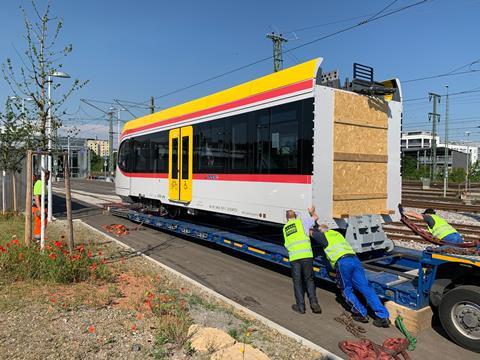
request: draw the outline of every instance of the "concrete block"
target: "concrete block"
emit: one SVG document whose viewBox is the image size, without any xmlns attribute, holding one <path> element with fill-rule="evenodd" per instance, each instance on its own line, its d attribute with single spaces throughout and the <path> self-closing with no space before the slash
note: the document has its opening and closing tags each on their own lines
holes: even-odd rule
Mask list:
<svg viewBox="0 0 480 360">
<path fill-rule="evenodd" d="M 393 324 L 395 320 L 398 315 L 402 316 L 404 325 L 409 332 L 417 333 L 422 331 L 431 327 L 431 323 L 433 314 L 432 310 L 429 306 L 418 310 L 413 310 L 404 306 L 397 304 L 392 301 L 388 301 L 384 304 L 388 310 L 390 314 L 390 320 Z"/>
</svg>

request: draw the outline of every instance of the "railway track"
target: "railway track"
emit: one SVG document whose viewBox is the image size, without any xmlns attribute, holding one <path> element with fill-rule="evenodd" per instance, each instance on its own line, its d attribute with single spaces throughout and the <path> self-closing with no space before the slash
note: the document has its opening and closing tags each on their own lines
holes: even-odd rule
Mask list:
<svg viewBox="0 0 480 360">
<path fill-rule="evenodd" d="M 444 210 L 458 212 L 476 213 L 480 213 L 480 205 L 468 205 L 461 203 L 441 202 L 441 198 L 436 198 L 436 200 L 420 200 L 409 198 L 402 198 L 402 204 L 404 207 L 423 208 L 433 208 L 439 210 Z"/>
<path fill-rule="evenodd" d="M 400 222 L 396 222 L 392 223 L 383 225 L 383 228 L 388 238 L 392 240 L 407 242 L 413 242 L 428 245 L 433 245 L 414 233 L 407 226 Z M 480 225 L 475 225 L 456 223 L 451 223 L 451 225 L 461 233 L 466 241 L 480 241 Z M 415 223 L 419 224 L 424 225 L 421 221 L 415 220 Z"/>
</svg>

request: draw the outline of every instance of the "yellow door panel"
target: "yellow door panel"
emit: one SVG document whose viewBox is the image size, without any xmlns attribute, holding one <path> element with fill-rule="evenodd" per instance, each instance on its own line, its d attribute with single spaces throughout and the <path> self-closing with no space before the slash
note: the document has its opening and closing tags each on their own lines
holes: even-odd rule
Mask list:
<svg viewBox="0 0 480 360">
<path fill-rule="evenodd" d="M 169 167 L 168 176 L 169 190 L 168 192 L 169 200 L 176 201 L 180 201 L 180 181 L 179 177 L 180 173 L 180 157 L 181 153 L 180 148 L 180 129 L 174 129 L 169 131 Z"/>
<path fill-rule="evenodd" d="M 185 202 L 190 202 L 192 199 L 192 172 L 193 164 L 193 129 L 191 125 L 187 127 L 182 127 L 180 131 L 180 146 L 181 152 L 180 179 L 180 201 Z"/>
</svg>

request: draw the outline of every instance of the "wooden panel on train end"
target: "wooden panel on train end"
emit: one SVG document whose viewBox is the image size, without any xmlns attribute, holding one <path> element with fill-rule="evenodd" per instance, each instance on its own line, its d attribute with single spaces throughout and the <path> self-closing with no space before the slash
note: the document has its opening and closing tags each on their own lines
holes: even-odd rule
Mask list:
<svg viewBox="0 0 480 360">
<path fill-rule="evenodd" d="M 168 177 L 169 189 L 168 194 L 169 200 L 176 201 L 180 200 L 180 139 L 180 129 L 172 129 L 169 133 L 169 160 Z"/>
<path fill-rule="evenodd" d="M 333 214 L 335 218 L 340 214 L 358 215 L 377 214 L 387 210 L 387 176 L 388 154 L 388 108 L 387 103 L 384 99 L 371 97 L 347 92 L 340 90 L 335 90 L 334 105 L 334 135 L 333 150 L 334 154 L 333 169 Z M 360 200 L 359 195 L 363 195 Z"/>
<path fill-rule="evenodd" d="M 180 196 L 179 201 L 187 203 L 192 200 L 192 191 L 193 159 L 193 129 L 192 125 L 187 127 L 182 127 L 180 131 L 180 150 L 181 155 L 180 158 Z"/>
</svg>

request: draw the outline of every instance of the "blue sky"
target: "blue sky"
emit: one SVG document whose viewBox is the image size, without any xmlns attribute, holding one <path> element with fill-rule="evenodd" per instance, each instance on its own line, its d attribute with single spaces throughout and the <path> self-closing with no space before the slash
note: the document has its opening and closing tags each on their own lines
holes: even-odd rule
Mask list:
<svg viewBox="0 0 480 360">
<path fill-rule="evenodd" d="M 290 40 L 284 49 L 291 48 L 356 23 L 390 4 L 392 0 L 348 1 L 272 1 L 268 0 L 218 1 L 209 0 L 199 1 L 108 0 L 98 1 L 52 0 L 53 14 L 64 19 L 64 26 L 58 45 L 73 43 L 74 50 L 64 63 L 64 69 L 74 77 L 90 81 L 86 87 L 72 97 L 67 107 L 66 126 L 75 124 L 82 130 L 79 136 L 107 138 L 107 122 L 97 119 L 102 113 L 79 102 L 80 97 L 110 102 L 115 98 L 144 102 L 152 95 L 158 96 L 271 55 L 273 47 L 264 34 L 274 30 L 284 32 Z M 375 79 L 398 77 L 401 81 L 448 72 L 480 58 L 480 49 L 478 45 L 480 0 L 435 0 L 292 52 L 284 57 L 285 67 L 319 56 L 324 57 L 323 70 L 339 69 L 342 79 L 352 76 L 352 63 L 357 62 L 375 67 Z M 29 1 L 3 1 L 0 16 L 0 62 L 10 56 L 17 65 L 21 63 L 15 48 L 21 53 L 24 48 L 22 16 L 18 6 L 23 5 L 30 9 Z M 219 90 L 271 72 L 273 62 L 269 60 L 252 67 L 156 101 L 156 106 L 165 107 Z M 404 100 L 426 97 L 429 90 L 443 95 L 448 84 L 451 93 L 480 88 L 480 72 L 408 83 L 403 84 Z M 451 96 L 450 107 L 451 128 L 450 139 L 465 139 L 465 132 L 480 125 L 480 92 Z M 405 102 L 404 124 L 406 129 L 429 129 L 427 114 L 432 109 L 426 98 L 422 100 Z M 11 93 L 5 82 L 0 81 L 0 99 L 4 99 Z M 416 2 L 416 0 L 398 0 L 388 11 Z M 445 104 L 442 98 L 440 132 L 443 138 L 443 119 Z M 137 117 L 145 113 L 144 109 L 130 108 Z M 479 63 L 461 70 L 480 69 Z M 108 109 L 109 104 L 95 103 L 101 108 Z M 127 112 L 122 112 L 122 119 L 132 118 Z M 480 140 L 480 136 L 471 134 L 470 139 Z M 39 4 L 42 8 L 47 1 L 40 0 Z M 291 32 L 306 27 L 311 29 Z"/>
</svg>

